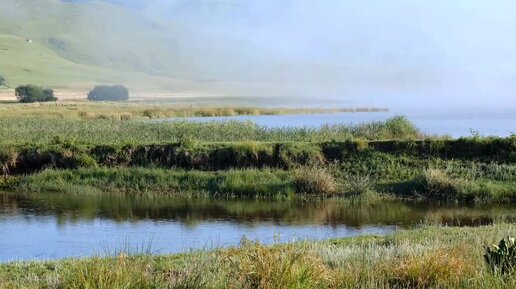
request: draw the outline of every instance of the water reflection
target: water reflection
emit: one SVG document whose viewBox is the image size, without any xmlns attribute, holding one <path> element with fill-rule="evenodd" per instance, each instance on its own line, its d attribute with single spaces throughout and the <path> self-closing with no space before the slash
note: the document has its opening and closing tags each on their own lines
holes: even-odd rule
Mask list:
<svg viewBox="0 0 516 289">
<path fill-rule="evenodd" d="M 0 261 L 16 259 L 43 258 L 57 258 L 89 255 L 104 247 L 118 247 L 128 239 L 137 244 L 145 243 L 151 238 L 155 240 L 154 246 L 164 252 L 178 252 L 193 247 L 205 247 L 208 242 L 216 246 L 237 244 L 244 235 L 268 243 L 272 242 L 275 234 L 282 234 L 284 240 L 295 238 L 317 239 L 372 234 L 383 234 L 401 227 L 409 227 L 427 222 L 463 226 L 490 224 L 500 219 L 515 220 L 516 212 L 513 207 L 487 207 L 431 206 L 421 203 L 386 202 L 365 206 L 336 200 L 303 202 L 253 200 L 191 199 L 169 197 L 127 196 L 110 194 L 85 196 L 58 194 L 38 194 L 0 193 L 0 248 L 9 248 L 0 252 Z"/>
<path fill-rule="evenodd" d="M 491 223 L 498 218 L 510 219 L 516 215 L 513 207 L 505 206 L 468 207 L 456 205 L 431 206 L 427 204 L 414 202 L 383 202 L 376 204 L 363 205 L 337 200 L 317 201 L 305 202 L 254 200 L 212 199 L 196 199 L 169 197 L 112 195 L 112 194 L 88 196 L 57 194 L 30 194 L 0 193 L 0 216 L 19 215 L 30 217 L 52 216 L 57 218 L 59 224 L 99 219 L 106 219 L 118 222 L 147 220 L 158 221 L 176 221 L 192 227 L 200 222 L 212 220 L 233 222 L 251 226 L 265 222 L 280 225 L 326 225 L 335 226 L 344 225 L 354 228 L 370 225 L 394 225 L 406 227 L 426 222 L 453 225 L 478 225 Z"/>
</svg>

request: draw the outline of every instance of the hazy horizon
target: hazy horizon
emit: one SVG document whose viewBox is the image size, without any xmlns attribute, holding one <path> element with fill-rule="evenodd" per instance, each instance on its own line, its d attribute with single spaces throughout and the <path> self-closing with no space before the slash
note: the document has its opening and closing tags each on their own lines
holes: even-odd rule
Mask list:
<svg viewBox="0 0 516 289">
<path fill-rule="evenodd" d="M 230 92 L 232 83 L 244 83 L 248 85 L 247 94 L 261 96 L 279 95 L 330 98 L 360 104 L 385 105 L 427 105 L 516 107 L 513 94 L 516 89 L 516 41 L 511 37 L 516 25 L 516 2 L 507 0 L 487 1 L 434 0 L 430 1 L 397 0 L 345 1 L 273 0 L 249 1 L 241 0 L 105 0 L 111 5 L 123 5 L 130 15 L 136 15 L 157 33 L 163 47 L 146 47 L 142 42 L 130 52 L 137 56 L 148 54 L 151 49 L 156 50 L 153 60 L 145 64 L 145 71 L 159 75 L 166 73 L 176 78 L 199 83 L 222 83 Z M 126 31 L 116 15 L 111 19 L 95 19 L 94 15 L 81 15 L 94 21 L 105 21 L 102 33 L 106 39 L 115 38 L 120 47 L 106 40 L 105 46 L 92 49 L 92 59 L 107 51 L 114 54 L 120 53 L 125 41 L 139 41 L 130 37 L 132 31 Z M 5 0 L 3 17 L 16 8 L 16 1 Z M 89 0 L 69 1 L 60 5 L 89 5 Z M 75 33 L 72 22 L 64 33 Z M 11 21 L 24 21 L 24 17 L 15 18 Z M 77 17 L 77 23 L 88 23 Z M 260 91 L 261 84 L 268 88 Z M 19 17 L 24 11 L 17 11 Z"/>
</svg>

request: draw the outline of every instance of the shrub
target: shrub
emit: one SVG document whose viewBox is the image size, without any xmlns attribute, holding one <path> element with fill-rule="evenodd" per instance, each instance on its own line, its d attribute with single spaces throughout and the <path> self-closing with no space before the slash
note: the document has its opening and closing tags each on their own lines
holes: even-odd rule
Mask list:
<svg viewBox="0 0 516 289">
<path fill-rule="evenodd" d="M 5 78 L 6 77 L 4 77 L 0 75 L 0 86 L 7 86 L 7 82 Z"/>
<path fill-rule="evenodd" d="M 419 132 L 415 125 L 409 121 L 406 117 L 402 116 L 396 116 L 386 120 L 385 125 L 389 135 L 390 133 L 390 138 L 395 139 L 412 138 L 416 138 L 419 134 Z"/>
<path fill-rule="evenodd" d="M 500 241 L 498 245 L 493 245 L 490 247 L 486 247 L 485 250 L 484 259 L 491 271 L 495 275 L 504 275 L 508 274 L 513 270 L 516 265 L 516 242 L 514 238 L 505 238 Z"/>
<path fill-rule="evenodd" d="M 105 85 L 99 85 L 89 92 L 87 96 L 88 100 L 95 101 L 124 101 L 129 99 L 129 93 L 127 88 L 121 85 L 115 85 L 111 86 Z"/>
<path fill-rule="evenodd" d="M 34 85 L 21 85 L 16 88 L 15 91 L 16 96 L 19 102 L 23 103 L 44 102 L 56 101 L 58 99 L 54 96 L 54 92 L 52 89 L 44 88 Z"/>
<path fill-rule="evenodd" d="M 324 195 L 336 193 L 338 186 L 337 182 L 334 176 L 329 169 L 323 167 L 313 166 L 307 167 L 301 167 L 296 169 L 295 172 L 294 181 L 293 181 L 296 192 L 302 194 L 315 194 Z"/>
<path fill-rule="evenodd" d="M 373 192 L 376 181 L 374 177 L 369 173 L 354 172 L 356 173 L 345 173 L 344 177 L 343 177 L 346 188 L 349 193 L 355 196 L 365 195 L 369 193 Z"/>
</svg>

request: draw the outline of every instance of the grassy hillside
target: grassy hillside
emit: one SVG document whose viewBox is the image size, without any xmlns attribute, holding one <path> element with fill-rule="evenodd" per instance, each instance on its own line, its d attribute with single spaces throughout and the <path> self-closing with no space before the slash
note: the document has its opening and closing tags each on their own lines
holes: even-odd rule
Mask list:
<svg viewBox="0 0 516 289">
<path fill-rule="evenodd" d="M 170 39 L 174 34 L 170 27 L 166 28 L 167 33 L 163 33 L 164 28 L 159 24 L 140 18 L 134 10 L 102 2 L 95 1 L 83 3 L 66 3 L 55 0 L 30 1 L 26 0 L 8 0 L 0 2 L 0 75 L 6 77 L 10 88 L 26 82 L 50 86 L 83 86 L 91 83 L 108 82 L 129 83 L 139 87 L 143 86 L 165 88 L 181 88 L 185 83 L 173 79 L 170 72 L 174 64 L 171 57 L 167 57 Z"/>
<path fill-rule="evenodd" d="M 93 65 L 85 64 L 74 62 L 59 55 L 49 47 L 45 46 L 41 41 L 34 41 L 30 43 L 23 37 L 10 35 L 0 34 L 0 74 L 7 78 L 9 87 L 14 87 L 19 84 L 32 83 L 50 86 L 82 86 L 100 82 L 122 82 L 139 80 L 142 84 L 149 83 L 159 84 L 161 83 L 165 84 L 166 80 L 161 80 L 157 77 L 151 77 L 139 72 L 121 73 L 114 69 L 105 68 Z"/>
</svg>

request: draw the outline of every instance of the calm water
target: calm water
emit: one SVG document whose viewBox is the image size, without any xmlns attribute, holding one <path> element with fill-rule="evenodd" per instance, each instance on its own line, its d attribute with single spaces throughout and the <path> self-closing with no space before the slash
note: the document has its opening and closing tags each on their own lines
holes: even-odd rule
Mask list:
<svg viewBox="0 0 516 289">
<path fill-rule="evenodd" d="M 237 121 L 252 121 L 259 125 L 273 128 L 280 127 L 318 127 L 328 124 L 356 124 L 374 121 L 383 121 L 391 117 L 398 115 L 404 115 L 420 129 L 424 133 L 430 135 L 448 135 L 454 137 L 471 136 L 472 131 L 477 132 L 485 136 L 509 136 L 513 133 L 516 133 L 516 109 L 509 108 L 507 109 L 492 109 L 478 110 L 472 109 L 461 111 L 451 111 L 431 109 L 427 111 L 422 109 L 414 110 L 392 110 L 388 112 L 377 112 L 371 113 L 367 112 L 349 113 L 321 114 L 295 115 L 251 116 L 219 117 L 178 118 L 161 120 L 159 121 L 166 121 L 189 120 L 199 122 L 232 120 Z"/>
<path fill-rule="evenodd" d="M 376 206 L 358 206 L 336 201 L 312 202 L 308 203 L 231 200 L 218 200 L 112 196 L 70 196 L 58 194 L 26 194 L 0 193 L 0 261 L 36 259 L 50 259 L 108 253 L 127 247 L 131 248 L 151 246 L 156 253 L 176 253 L 195 248 L 206 248 L 238 244 L 243 236 L 266 243 L 274 242 L 275 238 L 281 241 L 342 237 L 369 234 L 385 234 L 394 230 L 413 226 L 426 222 L 456 225 L 467 225 L 490 224 L 495 218 L 516 216 L 516 211 L 512 207 L 484 208 L 430 207 L 423 204 L 387 203 Z"/>
</svg>

